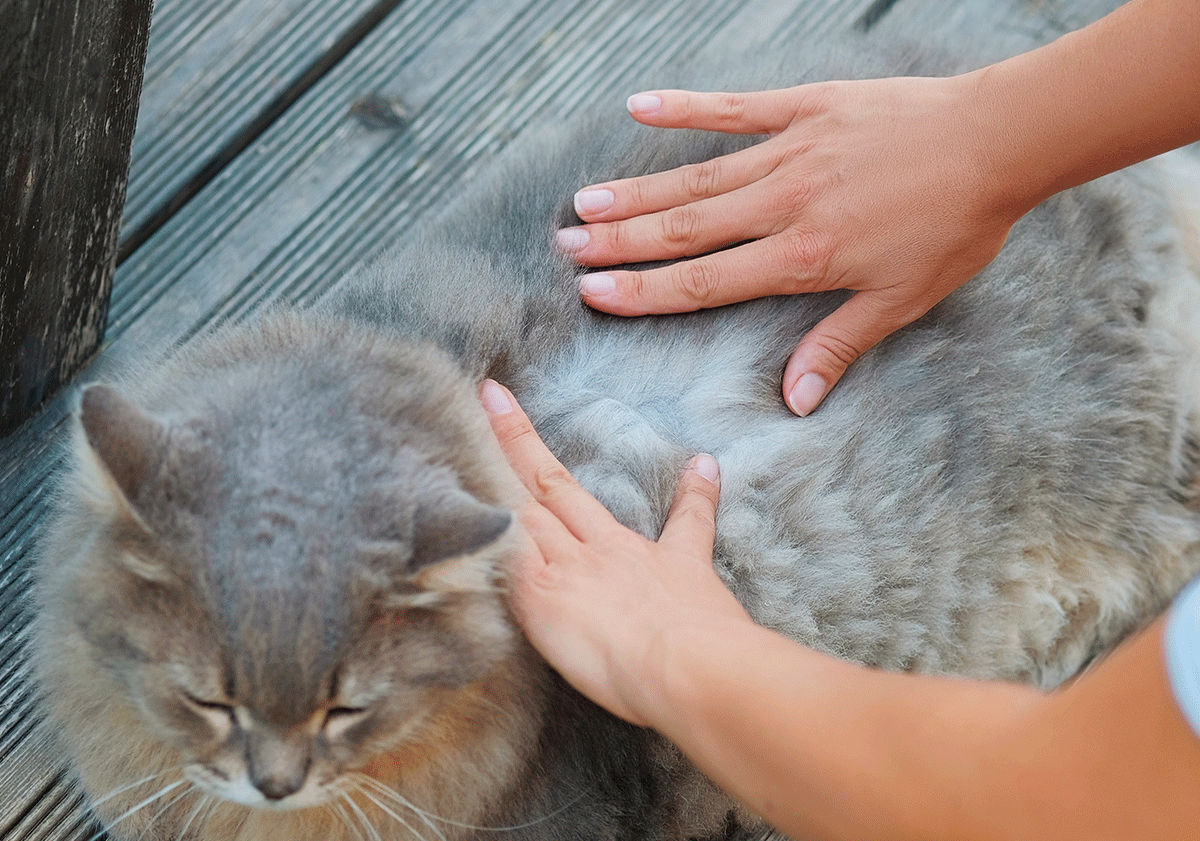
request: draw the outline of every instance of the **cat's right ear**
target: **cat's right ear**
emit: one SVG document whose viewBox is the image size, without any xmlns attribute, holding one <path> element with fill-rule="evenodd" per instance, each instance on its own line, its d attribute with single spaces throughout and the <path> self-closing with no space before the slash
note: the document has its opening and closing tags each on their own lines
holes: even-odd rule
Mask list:
<svg viewBox="0 0 1200 841">
<path fill-rule="evenodd" d="M 137 509 L 147 489 L 161 469 L 168 440 L 168 432 L 164 425 L 124 399 L 114 388 L 104 385 L 91 385 L 82 392 L 80 407 L 80 423 L 90 457 L 85 468 L 85 479 L 93 504 L 107 508 L 110 514 L 125 514 L 144 530 L 150 531 Z"/>
</svg>

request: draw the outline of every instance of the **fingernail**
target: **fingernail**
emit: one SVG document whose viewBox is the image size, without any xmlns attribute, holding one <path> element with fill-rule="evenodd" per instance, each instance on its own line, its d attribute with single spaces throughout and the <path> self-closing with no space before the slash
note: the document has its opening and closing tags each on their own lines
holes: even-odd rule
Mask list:
<svg viewBox="0 0 1200 841">
<path fill-rule="evenodd" d="M 824 378 L 815 373 L 809 372 L 800 377 L 789 393 L 787 399 L 788 404 L 792 411 L 802 417 L 806 416 L 816 408 L 825 395 L 828 387 Z"/>
<path fill-rule="evenodd" d="M 602 189 L 586 189 L 578 191 L 574 197 L 574 207 L 577 214 L 582 215 L 586 213 L 597 213 L 609 209 L 616 199 L 612 190 L 600 188 Z"/>
<path fill-rule="evenodd" d="M 710 482 L 715 484 L 719 476 L 719 467 L 715 458 L 709 454 L 701 453 L 694 457 L 691 465 L 695 472 Z"/>
<path fill-rule="evenodd" d="M 557 247 L 564 252 L 572 253 L 580 251 L 587 246 L 591 237 L 585 229 L 578 227 L 561 229 L 556 232 L 555 239 Z"/>
<path fill-rule="evenodd" d="M 512 411 L 513 403 L 505 389 L 491 379 L 487 379 L 480 386 L 480 400 L 487 412 L 494 415 L 506 414 Z"/>
<path fill-rule="evenodd" d="M 591 273 L 579 277 L 579 287 L 581 295 L 593 297 L 602 297 L 614 291 L 616 286 L 615 279 L 612 275 L 604 273 Z"/>
<path fill-rule="evenodd" d="M 628 98 L 626 103 L 627 109 L 630 113 L 648 113 L 656 111 L 661 107 L 662 102 L 660 97 L 652 94 L 642 93 L 632 95 Z"/>
</svg>

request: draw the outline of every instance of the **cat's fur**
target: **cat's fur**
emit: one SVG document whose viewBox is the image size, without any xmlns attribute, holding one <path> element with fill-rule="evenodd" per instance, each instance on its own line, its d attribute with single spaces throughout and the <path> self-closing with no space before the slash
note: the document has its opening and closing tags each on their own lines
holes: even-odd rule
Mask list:
<svg viewBox="0 0 1200 841">
<path fill-rule="evenodd" d="M 779 370 L 799 336 L 844 298 L 840 293 L 775 299 L 671 318 L 613 319 L 579 305 L 572 267 L 549 244 L 572 190 L 587 182 L 704 159 L 747 142 L 737 138 L 648 132 L 613 116 L 573 135 L 550 133 L 476 183 L 443 214 L 310 312 L 277 311 L 197 340 L 146 376 L 84 392 L 73 470 L 64 480 L 55 524 L 42 548 L 35 660 L 51 718 L 75 770 L 116 837 L 231 839 L 470 838 L 479 827 L 524 826 L 506 836 L 527 839 L 714 837 L 750 820 L 655 735 L 612 719 L 565 687 L 531 652 L 509 618 L 502 589 L 516 487 L 473 394 L 485 374 L 509 383 L 558 457 L 624 522 L 651 536 L 662 522 L 682 463 L 695 451 L 713 452 L 723 467 L 716 567 L 757 620 L 824 651 L 880 667 L 1058 684 L 1162 607 L 1200 565 L 1196 349 L 1186 337 L 1199 286 L 1155 174 L 1135 171 L 1048 201 L 1017 226 L 1004 253 L 977 279 L 861 359 L 813 417 L 793 418 L 779 401 Z M 269 791 L 305 802 L 321 798 L 320 781 L 348 769 L 377 780 L 447 821 L 419 815 L 359 775 L 331 805 L 286 812 L 216 801 L 211 790 L 252 803 Z M 882 72 L 878 64 L 812 58 L 808 72 L 790 71 L 770 81 Z M 128 817 L 125 812 L 183 776 L 189 780 Z M 886 70 L 923 69 L 906 59 Z"/>
</svg>

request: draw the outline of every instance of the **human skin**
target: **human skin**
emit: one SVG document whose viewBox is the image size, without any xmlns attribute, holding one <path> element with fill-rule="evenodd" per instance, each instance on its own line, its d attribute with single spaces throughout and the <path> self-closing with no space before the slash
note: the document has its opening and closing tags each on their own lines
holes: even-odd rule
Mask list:
<svg viewBox="0 0 1200 841">
<path fill-rule="evenodd" d="M 531 642 L 571 684 L 618 716 L 662 732 L 715 782 L 789 836 L 820 841 L 905 841 L 1077 841 L 1192 838 L 1200 821 L 1200 738 L 1189 729 L 1171 696 L 1162 653 L 1163 622 L 1161 618 L 1069 685 L 1048 695 L 1024 686 L 881 672 L 819 654 L 753 623 L 713 571 L 712 550 L 720 474 L 710 456 L 698 456 L 685 471 L 660 541 L 652 542 L 618 524 L 545 448 L 510 392 L 490 380 L 479 391 L 493 430 L 529 494 L 518 514 L 530 540 L 509 573 L 513 608 Z"/>
<path fill-rule="evenodd" d="M 618 315 L 682 312 L 763 296 L 844 288 L 857 292 L 802 338 L 782 373 L 782 393 L 790 409 L 803 416 L 814 410 L 855 360 L 884 337 L 914 320 L 977 273 L 999 252 L 1014 222 L 1049 195 L 1199 138 L 1200 124 L 1200 4 L 1190 0 L 1135 0 L 1094 24 L 1038 49 L 960 76 L 819 83 L 747 94 L 654 91 L 631 96 L 631 116 L 648 125 L 770 135 L 768 140 L 732 155 L 658 174 L 588 186 L 575 194 L 576 211 L 587 224 L 559 231 L 558 245 L 587 267 L 702 255 L 660 269 L 587 273 L 580 280 L 580 295 L 589 306 Z"/>
</svg>

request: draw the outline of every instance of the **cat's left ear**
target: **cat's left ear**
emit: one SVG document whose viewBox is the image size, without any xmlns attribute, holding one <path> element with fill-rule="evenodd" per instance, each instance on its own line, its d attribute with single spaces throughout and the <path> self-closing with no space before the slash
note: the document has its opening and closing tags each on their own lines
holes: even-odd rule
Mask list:
<svg viewBox="0 0 1200 841">
<path fill-rule="evenodd" d="M 510 511 L 484 503 L 462 489 L 448 476 L 427 486 L 419 501 L 400 522 L 378 537 L 361 541 L 357 548 L 366 585 L 392 605 L 433 604 L 443 594 L 458 592 L 493 592 L 502 573 L 500 564 L 510 543 L 506 538 L 513 530 L 514 516 Z M 380 501 L 393 510 L 401 506 Z"/>
<path fill-rule="evenodd" d="M 478 554 L 488 548 L 507 532 L 513 520 L 511 512 L 479 501 L 461 489 L 453 488 L 424 501 L 418 505 L 413 524 L 412 570 L 423 569 L 451 559 Z"/>
</svg>

